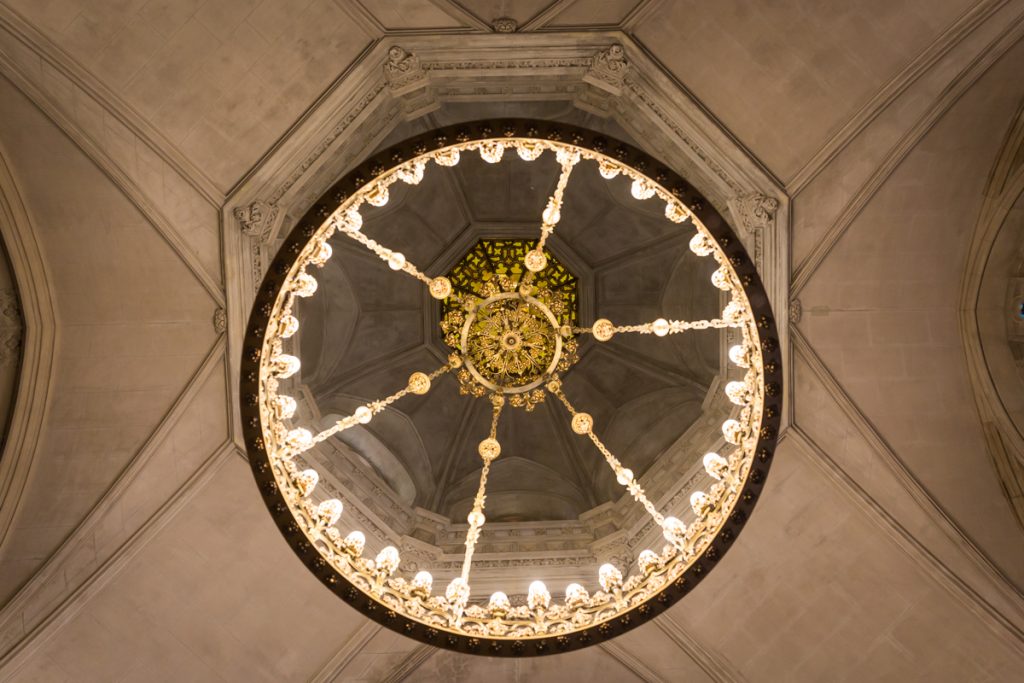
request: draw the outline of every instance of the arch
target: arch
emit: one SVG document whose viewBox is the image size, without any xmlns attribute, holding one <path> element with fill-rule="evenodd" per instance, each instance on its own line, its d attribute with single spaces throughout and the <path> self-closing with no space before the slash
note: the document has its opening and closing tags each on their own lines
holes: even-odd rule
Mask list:
<svg viewBox="0 0 1024 683">
<path fill-rule="evenodd" d="M 56 317 L 49 278 L 33 225 L 4 151 L 0 147 L 0 234 L 7 249 L 12 273 L 20 302 L 24 328 L 21 364 L 13 404 L 7 439 L 0 457 L 0 550 L 2 550 L 21 502 L 39 444 L 50 401 L 56 333 Z"/>
</svg>

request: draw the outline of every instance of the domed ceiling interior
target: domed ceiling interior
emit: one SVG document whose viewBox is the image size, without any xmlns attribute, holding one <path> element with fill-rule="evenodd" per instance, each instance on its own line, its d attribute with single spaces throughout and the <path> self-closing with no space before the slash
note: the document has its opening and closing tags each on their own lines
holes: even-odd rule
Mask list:
<svg viewBox="0 0 1024 683">
<path fill-rule="evenodd" d="M 356 242 L 334 238 L 335 255 L 318 277 L 324 293 L 300 304 L 302 379 L 324 427 L 366 402 L 402 387 L 412 371 L 438 368 L 450 353 L 439 326 L 441 306 L 413 279 L 394 271 Z M 592 162 L 583 162 L 570 176 L 560 223 L 548 246 L 554 258 L 576 278 L 578 318 L 584 326 L 604 317 L 625 325 L 662 317 L 687 320 L 715 318 L 721 307 L 718 291 L 709 284 L 714 262 L 696 256 L 686 247 L 692 231 L 665 220 L 661 203 L 633 199 L 627 179 L 604 180 Z M 603 344 L 581 336 L 580 361 L 564 374 L 566 392 L 573 404 L 593 414 L 610 449 L 641 478 L 672 448 L 698 417 L 720 365 L 722 341 L 716 330 L 660 338 L 622 334 Z M 363 233 L 400 252 L 430 275 L 447 274 L 481 243 L 537 240 L 541 213 L 557 181 L 559 167 L 550 152 L 529 163 L 509 154 L 499 164 L 489 164 L 473 153 L 450 170 L 431 165 L 419 185 L 394 185 L 387 206 L 365 208 Z M 475 446 L 489 431 L 490 403 L 459 394 L 458 381 L 450 374 L 441 377 L 427 396 L 407 396 L 369 424 L 340 433 L 334 446 L 354 453 L 407 504 L 463 523 L 477 488 L 480 464 Z M 486 509 L 489 523 L 572 520 L 625 494 L 598 452 L 570 430 L 567 412 L 555 401 L 546 401 L 531 411 L 506 409 L 497 432 L 503 452 L 490 471 Z M 687 452 L 684 469 L 697 462 L 703 452 Z"/>
</svg>

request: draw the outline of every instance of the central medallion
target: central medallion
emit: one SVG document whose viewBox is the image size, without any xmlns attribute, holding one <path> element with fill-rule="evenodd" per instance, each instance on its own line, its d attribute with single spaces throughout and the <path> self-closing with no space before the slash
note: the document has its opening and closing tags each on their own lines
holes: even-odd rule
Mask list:
<svg viewBox="0 0 1024 683">
<path fill-rule="evenodd" d="M 522 267 L 525 255 L 537 245 L 532 240 L 480 240 L 448 274 L 455 293 L 442 304 L 441 327 L 446 344 L 461 357 L 464 364 L 456 373 L 461 393 L 480 397 L 497 394 L 507 395 L 509 405 L 530 410 L 544 399 L 543 383 L 557 373 L 567 371 L 576 361 L 577 340 L 572 326 L 577 320 L 577 280 L 550 252 L 546 253 L 549 266 L 543 273 L 533 273 Z"/>
<path fill-rule="evenodd" d="M 466 368 L 477 381 L 492 391 L 512 394 L 526 392 L 539 386 L 545 378 L 555 372 L 562 354 L 563 341 L 556 316 L 545 304 L 530 295 L 519 292 L 504 292 L 484 300 L 468 313 L 462 328 L 460 344 Z"/>
</svg>

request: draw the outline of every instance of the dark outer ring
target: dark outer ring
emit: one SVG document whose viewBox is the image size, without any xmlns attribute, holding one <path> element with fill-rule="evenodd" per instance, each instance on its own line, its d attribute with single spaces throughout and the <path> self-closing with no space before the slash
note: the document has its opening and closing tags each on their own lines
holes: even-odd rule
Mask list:
<svg viewBox="0 0 1024 683">
<path fill-rule="evenodd" d="M 272 262 L 256 296 L 244 340 L 240 377 L 240 410 L 247 453 L 261 495 L 281 533 L 309 570 L 337 595 L 370 618 L 395 631 L 429 644 L 460 652 L 491 656 L 534 656 L 570 651 L 611 639 L 661 614 L 696 586 L 728 550 L 750 516 L 763 487 L 774 454 L 782 410 L 783 392 L 782 358 L 775 321 L 764 288 L 753 263 L 726 221 L 697 190 L 673 171 L 639 149 L 590 130 L 562 123 L 525 119 L 494 119 L 450 126 L 420 134 L 366 159 L 324 193 L 290 231 Z M 571 144 L 608 155 L 654 179 L 685 204 L 699 218 L 729 259 L 750 303 L 758 330 L 764 367 L 765 393 L 760 432 L 749 472 L 732 513 L 709 544 L 681 576 L 649 600 L 611 621 L 563 636 L 535 637 L 518 640 L 465 636 L 437 630 L 396 613 L 365 595 L 328 564 L 299 528 L 275 482 L 268 455 L 263 445 L 258 404 L 258 380 L 264 333 L 278 292 L 292 264 L 323 221 L 350 195 L 379 174 L 419 155 L 448 145 L 478 139 L 504 136 L 541 138 Z"/>
</svg>

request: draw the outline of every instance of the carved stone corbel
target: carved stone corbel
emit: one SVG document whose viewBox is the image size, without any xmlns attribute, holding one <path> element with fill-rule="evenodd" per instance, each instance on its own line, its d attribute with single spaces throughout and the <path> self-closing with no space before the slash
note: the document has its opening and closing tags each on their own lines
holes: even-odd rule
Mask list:
<svg viewBox="0 0 1024 683">
<path fill-rule="evenodd" d="M 247 236 L 255 238 L 259 242 L 267 241 L 273 229 L 279 213 L 279 207 L 275 204 L 270 204 L 258 199 L 247 206 L 233 208 L 233 215 L 238 222 L 242 233 Z"/>
<path fill-rule="evenodd" d="M 493 20 L 492 25 L 493 30 L 497 33 L 513 33 L 517 31 L 518 27 L 518 23 L 515 19 L 507 17 L 502 17 L 497 19 Z"/>
<path fill-rule="evenodd" d="M 624 48 L 619 44 L 614 44 L 596 53 L 582 79 L 585 85 L 576 95 L 575 103 L 578 107 L 604 117 L 608 116 L 612 113 L 614 101 L 623 94 L 623 86 L 631 65 L 625 58 Z"/>
<path fill-rule="evenodd" d="M 589 69 L 583 78 L 584 81 L 617 97 L 622 93 L 622 86 L 630 65 L 626 59 L 623 46 L 619 44 L 614 44 L 598 52 L 593 58 Z"/>
<path fill-rule="evenodd" d="M 419 57 L 395 44 L 389 50 L 383 66 L 384 78 L 391 95 L 400 101 L 405 118 L 410 120 L 423 115 L 439 106 L 430 88 L 428 73 L 422 68 Z"/>
<path fill-rule="evenodd" d="M 730 201 L 730 207 L 743 230 L 752 235 L 773 227 L 776 213 L 779 207 L 778 199 L 759 193 L 755 193 L 740 197 Z"/>
</svg>

